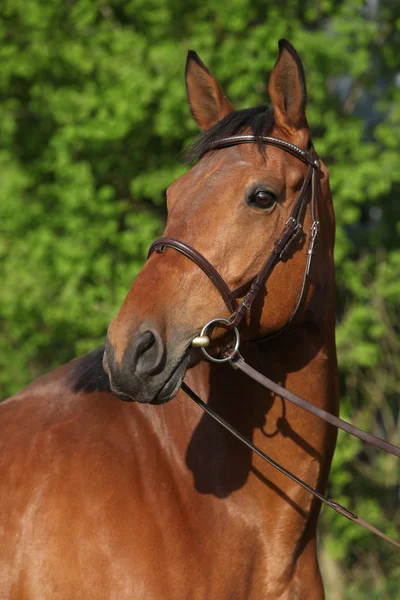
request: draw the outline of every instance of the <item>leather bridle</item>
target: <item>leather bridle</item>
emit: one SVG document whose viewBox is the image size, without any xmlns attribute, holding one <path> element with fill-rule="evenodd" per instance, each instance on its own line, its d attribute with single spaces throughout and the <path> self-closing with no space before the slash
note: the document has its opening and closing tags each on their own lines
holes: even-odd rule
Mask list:
<svg viewBox="0 0 400 600">
<path fill-rule="evenodd" d="M 273 137 L 248 135 L 237 135 L 224 138 L 210 144 L 208 150 L 214 150 L 241 144 L 261 144 L 271 145 L 284 150 L 308 165 L 307 173 L 290 215 L 279 237 L 275 240 L 273 249 L 257 275 L 236 289 L 232 291 L 218 272 L 204 256 L 188 244 L 174 238 L 164 237 L 157 240 L 150 246 L 148 258 L 155 252 L 162 254 L 166 248 L 171 248 L 181 253 L 197 265 L 208 277 L 217 289 L 231 314 L 228 319 L 217 318 L 206 323 L 197 339 L 206 358 L 216 363 L 229 362 L 233 368 L 240 370 L 266 388 L 319 418 L 356 437 L 400 458 L 400 448 L 356 427 L 292 393 L 258 372 L 245 362 L 239 351 L 240 339 L 238 327 L 260 291 L 264 287 L 276 264 L 288 256 L 288 251 L 301 234 L 308 203 L 310 202 L 312 224 L 310 229 L 306 263 L 300 293 L 295 307 L 284 327 L 270 337 L 274 337 L 284 331 L 297 314 L 305 295 L 315 245 L 319 236 L 320 226 L 317 216 L 316 178 L 320 163 L 311 142 L 307 151 L 287 141 Z M 399 548 L 400 544 L 360 518 L 342 505 L 327 498 L 268 456 L 218 415 L 193 392 L 184 382 L 182 388 L 202 409 L 253 451 L 270 464 L 324 503 L 350 520 L 355 522 Z M 225 348 L 223 355 L 217 358 L 210 355 L 205 348 L 209 344 L 208 329 L 217 325 L 235 333 L 235 343 Z"/>
<path fill-rule="evenodd" d="M 157 240 L 150 246 L 148 257 L 154 252 L 163 253 L 166 248 L 172 248 L 178 251 L 194 262 L 209 278 L 220 293 L 228 309 L 231 313 L 227 330 L 238 326 L 246 313 L 251 307 L 259 292 L 264 286 L 277 263 L 288 255 L 289 249 L 302 234 L 304 218 L 308 202 L 310 198 L 312 220 L 306 265 L 301 293 L 295 309 L 288 321 L 292 321 L 299 307 L 306 288 L 306 282 L 309 272 L 315 244 L 319 233 L 319 224 L 316 213 L 316 201 L 315 180 L 317 171 L 320 165 L 316 154 L 311 144 L 309 150 L 305 151 L 293 144 L 281 139 L 266 136 L 258 137 L 251 135 L 240 135 L 224 138 L 210 145 L 210 150 L 218 149 L 245 143 L 261 143 L 276 146 L 296 157 L 308 165 L 308 170 L 300 191 L 289 217 L 280 235 L 275 241 L 273 249 L 257 275 L 239 287 L 232 291 L 218 272 L 204 256 L 188 244 L 174 238 L 164 237 Z M 244 295 L 242 301 L 238 304 L 237 299 Z M 308 193 L 311 186 L 311 199 Z"/>
</svg>

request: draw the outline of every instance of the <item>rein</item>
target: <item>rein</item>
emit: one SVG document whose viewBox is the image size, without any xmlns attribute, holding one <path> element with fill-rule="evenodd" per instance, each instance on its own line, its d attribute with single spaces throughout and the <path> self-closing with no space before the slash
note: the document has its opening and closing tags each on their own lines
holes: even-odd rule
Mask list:
<svg viewBox="0 0 400 600">
<path fill-rule="evenodd" d="M 308 165 L 308 170 L 299 194 L 284 228 L 274 244 L 274 248 L 257 275 L 238 288 L 232 291 L 218 272 L 204 256 L 188 244 L 174 238 L 163 237 L 157 240 L 150 246 L 148 257 L 154 252 L 162 254 L 166 248 L 171 248 L 181 253 L 191 260 L 207 275 L 219 292 L 231 314 L 228 319 L 213 319 L 204 326 L 199 336 L 192 341 L 192 345 L 200 347 L 205 357 L 215 363 L 229 362 L 232 367 L 241 371 L 264 387 L 306 411 L 334 426 L 384 451 L 400 457 L 400 448 L 366 432 L 305 400 L 277 384 L 248 365 L 239 352 L 240 336 L 237 328 L 246 313 L 251 307 L 260 290 L 264 287 L 276 264 L 287 256 L 289 248 L 302 233 L 304 216 L 310 198 L 312 223 L 307 251 L 307 258 L 300 295 L 293 311 L 287 322 L 281 330 L 269 337 L 274 337 L 284 331 L 297 314 L 305 294 L 315 245 L 319 236 L 320 224 L 317 218 L 315 180 L 320 164 L 312 145 L 308 152 L 287 141 L 266 136 L 258 137 L 251 135 L 238 135 L 225 138 L 211 144 L 210 150 L 218 149 L 240 144 L 260 142 L 277 147 L 291 154 Z M 182 390 L 204 411 L 265 461 L 302 487 L 319 500 L 337 512 L 399 548 L 400 544 L 360 518 L 339 503 L 327 498 L 271 458 L 218 415 L 191 390 L 188 385 L 182 382 Z M 213 357 L 205 350 L 211 341 L 207 331 L 217 324 L 228 330 L 233 330 L 235 342 L 226 347 L 221 357 Z M 239 304 L 237 299 L 243 297 Z"/>
<path fill-rule="evenodd" d="M 206 413 L 260 457 L 280 472 L 302 487 L 320 501 L 351 521 L 356 523 L 387 541 L 400 549 L 400 544 L 362 519 L 342 505 L 324 496 L 305 482 L 283 467 L 260 449 L 228 423 L 199 398 L 188 385 L 182 382 L 182 390 Z"/>
</svg>

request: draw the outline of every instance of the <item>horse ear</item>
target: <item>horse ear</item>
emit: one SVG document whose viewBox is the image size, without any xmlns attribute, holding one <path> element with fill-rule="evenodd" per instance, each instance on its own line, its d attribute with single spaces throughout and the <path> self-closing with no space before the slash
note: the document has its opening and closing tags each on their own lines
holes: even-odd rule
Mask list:
<svg viewBox="0 0 400 600">
<path fill-rule="evenodd" d="M 279 56 L 277 61 L 271 74 L 269 85 L 269 94 L 273 104 L 274 116 L 275 123 L 282 129 L 292 132 L 305 128 L 307 124 L 305 111 L 307 98 L 305 76 L 303 66 L 299 56 L 293 46 L 282 38 L 279 42 Z"/>
<path fill-rule="evenodd" d="M 185 76 L 188 101 L 191 112 L 195 121 L 204 130 L 206 130 L 235 109 L 224 94 L 213 76 L 194 51 L 190 50 L 187 57 Z"/>
</svg>

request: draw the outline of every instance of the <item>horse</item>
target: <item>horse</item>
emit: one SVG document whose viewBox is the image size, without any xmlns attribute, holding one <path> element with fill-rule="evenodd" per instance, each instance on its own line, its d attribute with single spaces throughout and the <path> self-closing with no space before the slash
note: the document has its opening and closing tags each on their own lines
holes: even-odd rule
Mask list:
<svg viewBox="0 0 400 600">
<path fill-rule="evenodd" d="M 321 505 L 318 499 L 263 461 L 196 406 L 182 390 L 182 381 L 252 442 L 323 494 L 336 442 L 336 429 L 260 386 L 230 364 L 202 360 L 204 350 L 218 361 L 226 352 L 231 360 L 232 305 L 241 297 L 240 331 L 242 356 L 261 373 L 336 416 L 339 408 L 335 336 L 334 213 L 327 169 L 321 160 L 314 160 L 312 191 L 307 178 L 310 165 L 297 158 L 314 156 L 306 114 L 306 81 L 301 59 L 290 43 L 282 39 L 268 88 L 271 104 L 236 111 L 207 67 L 193 50 L 188 53 L 185 77 L 189 108 L 202 133 L 188 154 L 194 165 L 167 190 L 167 218 L 164 241 L 154 247 L 107 332 L 106 344 L 40 378 L 1 405 L 0 597 L 9 599 L 228 600 L 293 599 L 322 600 L 324 592 L 317 556 L 317 523 Z M 279 248 L 279 258 L 247 306 L 243 301 L 279 237 L 295 220 L 295 236 Z M 319 225 L 318 243 L 309 247 L 315 222 Z M 215 323 L 199 336 L 203 327 L 216 319 Z M 179 253 L 176 240 L 183 240 Z"/>
</svg>

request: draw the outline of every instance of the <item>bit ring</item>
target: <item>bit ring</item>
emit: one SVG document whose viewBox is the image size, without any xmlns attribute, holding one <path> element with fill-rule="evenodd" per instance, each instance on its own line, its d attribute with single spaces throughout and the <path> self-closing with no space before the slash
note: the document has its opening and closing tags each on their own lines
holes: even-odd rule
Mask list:
<svg viewBox="0 0 400 600">
<path fill-rule="evenodd" d="M 229 355 L 222 358 L 216 358 L 210 355 L 207 351 L 205 347 L 201 347 L 201 350 L 206 358 L 210 361 L 216 363 L 222 363 L 230 361 L 238 352 L 240 343 L 240 335 L 238 329 L 235 327 L 232 329 L 235 335 L 235 341 L 234 346 L 232 350 Z M 223 327 L 226 326 L 230 326 L 230 323 L 228 319 L 221 318 L 217 318 L 211 320 L 205 324 L 200 333 L 200 337 L 207 337 L 207 331 L 210 326 L 216 323 L 220 323 Z"/>
</svg>

